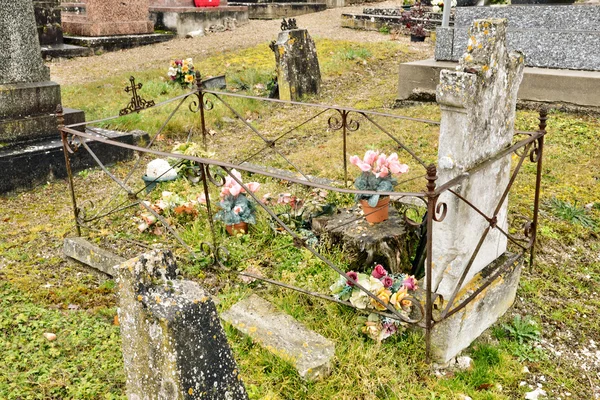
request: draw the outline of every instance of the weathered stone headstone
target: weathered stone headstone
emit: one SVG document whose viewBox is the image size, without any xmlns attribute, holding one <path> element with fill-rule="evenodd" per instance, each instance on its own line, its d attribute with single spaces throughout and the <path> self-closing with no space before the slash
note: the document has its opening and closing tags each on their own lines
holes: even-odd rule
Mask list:
<svg viewBox="0 0 600 400">
<path fill-rule="evenodd" d="M 521 53 L 508 51 L 506 44 L 506 19 L 476 20 L 470 29 L 467 50 L 460 61 L 459 70 L 442 70 L 436 97 L 442 112 L 438 157 L 438 186 L 443 184 L 495 155 L 512 143 L 517 93 L 523 74 L 524 57 Z M 482 279 L 484 269 L 489 273 L 490 265 L 496 265 L 499 257 L 506 257 L 507 239 L 495 226 L 507 231 L 507 200 L 500 201 L 509 182 L 511 171 L 511 155 L 506 155 L 469 176 L 453 189 L 459 195 L 469 200 L 490 218 L 496 216 L 496 225 L 490 228 L 490 223 L 466 203 L 446 190 L 438 200 L 448 206 L 445 220 L 433 223 L 433 268 L 432 289 L 449 301 L 482 237 L 483 241 L 469 272 L 461 286 L 463 290 L 458 297 L 463 296 Z M 511 270 L 517 278 L 504 277 L 492 285 L 469 306 L 434 328 L 434 350 L 439 358 L 448 359 L 466 346 L 501 315 L 512 302 L 517 287 L 520 265 Z M 496 296 L 485 296 L 495 290 Z M 481 316 L 487 310 L 486 318 Z"/>
<path fill-rule="evenodd" d="M 137 258 L 131 259 L 116 268 L 119 302 L 119 320 L 121 328 L 123 354 L 127 379 L 127 398 L 132 399 L 160 399 L 171 400 L 184 399 L 243 400 L 248 398 L 226 338 L 221 326 L 215 306 L 208 293 L 195 282 L 177 279 L 178 272 L 173 255 L 167 251 L 154 250 Z"/>
<path fill-rule="evenodd" d="M 279 90 L 279 98 L 283 100 L 299 100 L 304 94 L 318 94 L 320 89 L 321 77 L 319 64 L 315 44 L 306 29 L 291 29 L 280 32 L 277 40 L 273 45 L 273 50 L 275 54 L 277 75 Z"/>
<path fill-rule="evenodd" d="M 40 54 L 40 48 L 34 16 L 33 4 L 31 0 L 0 1 L 0 64 L 0 143 L 24 141 L 57 134 L 57 125 L 54 113 L 61 100 L 60 88 L 58 84 L 51 82 L 49 70 L 44 64 Z"/>
<path fill-rule="evenodd" d="M 63 32 L 61 22 L 61 4 L 60 0 L 33 0 L 35 17 L 42 54 L 44 58 L 71 57 L 90 55 L 90 49 L 78 46 L 64 44 Z"/>
<path fill-rule="evenodd" d="M 120 35 L 143 34 L 153 33 L 154 25 L 149 18 L 149 0 L 130 0 L 126 1 L 118 0 L 85 0 L 85 14 L 67 13 L 63 14 L 62 26 L 64 31 L 72 35 L 89 36 L 107 36 Z"/>
<path fill-rule="evenodd" d="M 335 352 L 334 343 L 315 332 L 310 330 L 285 313 L 279 310 L 269 302 L 255 295 L 251 295 L 250 297 L 239 302 L 222 314 L 222 318 L 237 329 L 246 334 L 274 354 L 293 364 L 296 368 L 300 376 L 306 379 L 316 379 L 326 377 L 331 371 L 331 360 Z"/>
</svg>

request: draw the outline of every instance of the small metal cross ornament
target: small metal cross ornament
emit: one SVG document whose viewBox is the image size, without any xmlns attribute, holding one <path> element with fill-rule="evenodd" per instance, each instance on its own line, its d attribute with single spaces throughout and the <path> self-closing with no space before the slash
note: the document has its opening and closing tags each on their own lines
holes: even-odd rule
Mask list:
<svg viewBox="0 0 600 400">
<path fill-rule="evenodd" d="M 140 111 L 147 108 L 153 107 L 155 104 L 154 100 L 147 101 L 140 97 L 137 93 L 138 90 L 142 88 L 143 85 L 141 83 L 135 84 L 135 79 L 132 75 L 130 78 L 131 86 L 127 86 L 124 90 L 128 93 L 132 92 L 132 97 L 130 102 L 127 107 L 120 110 L 119 115 L 121 116 Z"/>
<path fill-rule="evenodd" d="M 298 29 L 297 25 L 296 24 L 296 19 L 292 18 L 289 18 L 287 21 L 284 17 L 283 20 L 281 24 L 281 30 L 283 31 L 287 30 Z"/>
</svg>

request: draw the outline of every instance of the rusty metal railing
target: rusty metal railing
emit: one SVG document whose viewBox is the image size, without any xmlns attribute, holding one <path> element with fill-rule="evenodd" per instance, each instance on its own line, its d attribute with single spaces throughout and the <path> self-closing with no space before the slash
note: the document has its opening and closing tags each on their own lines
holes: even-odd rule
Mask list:
<svg viewBox="0 0 600 400">
<path fill-rule="evenodd" d="M 177 105 L 145 147 L 121 142 L 97 134 L 89 125 L 120 118 L 116 116 L 86 123 L 90 131 L 84 132 L 74 129 L 82 124 L 65 126 L 62 111 L 58 111 L 58 123 L 62 138 L 76 229 L 79 236 L 96 221 L 111 214 L 125 212 L 139 205 L 152 214 L 192 258 L 204 257 L 209 259 L 212 266 L 312 296 L 356 308 L 349 302 L 318 292 L 245 271 L 237 271 L 228 265 L 229 251 L 223 245 L 214 223 L 214 206 L 211 202 L 210 189 L 221 187 L 228 176 L 242 186 L 266 216 L 277 224 L 281 231 L 292 237 L 294 245 L 306 250 L 381 306 L 384 310 L 368 310 L 377 314 L 421 327 L 425 330 L 426 352 L 430 356 L 431 332 L 435 325 L 461 310 L 490 285 L 515 262 L 527 256 L 533 262 L 538 219 L 543 151 L 547 116 L 545 111 L 540 112 L 539 130 L 530 132 L 517 131 L 515 143 L 457 177 L 441 185 L 436 185 L 437 169 L 435 164 L 427 162 L 374 118 L 387 118 L 398 122 L 407 121 L 435 125 L 440 122 L 374 111 L 327 105 L 277 100 L 204 89 L 198 74 L 196 87 L 188 93 L 154 105 L 140 98 L 130 103 L 128 112 L 138 112 L 172 103 Z M 373 294 L 286 223 L 269 205 L 264 203 L 233 173 L 233 169 L 297 185 L 345 194 L 374 194 L 394 196 L 398 198 L 416 198 L 426 210 L 425 221 L 413 221 L 404 215 L 407 226 L 426 225 L 425 268 L 425 298 L 407 297 L 416 307 L 410 315 L 400 312 Z M 89 145 L 90 140 L 148 155 L 193 162 L 198 168 L 198 184 L 206 199 L 206 215 L 211 239 L 196 246 L 185 241 L 174 225 L 143 201 L 148 183 L 138 188 L 130 180 L 144 157 L 139 158 L 123 179 L 119 177 L 105 166 Z M 217 101 L 239 119 L 249 131 L 263 142 L 261 149 L 237 163 L 162 151 L 153 148 L 156 140 L 186 100 L 190 101 L 189 110 L 198 114 L 202 143 L 208 148 L 210 137 L 206 113 L 211 111 Z M 355 116 L 359 116 L 372 127 L 394 143 L 395 149 L 408 155 L 423 172 L 401 182 L 399 186 L 421 180 L 426 189 L 422 191 L 398 191 L 382 192 L 362 191 L 348 188 L 347 143 L 350 135 L 362 128 Z M 443 221 L 448 211 L 447 205 L 439 200 L 441 193 L 449 192 L 476 212 L 488 225 L 482 234 L 477 245 L 452 294 L 447 301 L 432 290 L 432 249 L 434 224 Z M 278 148 L 278 142 L 285 136 L 330 111 L 335 114 L 327 119 L 327 125 L 331 132 L 340 132 L 342 136 L 343 184 L 323 183 L 303 171 Z M 488 215 L 479 208 L 477 198 L 466 198 L 454 189 L 469 176 L 496 161 L 513 153 L 518 160 L 512 171 L 508 185 L 502 189 L 502 195 L 492 213 Z M 240 98 L 290 107 L 302 107 L 317 110 L 314 114 L 272 139 L 244 119 L 241 112 L 230 103 L 228 98 Z M 73 153 L 83 150 L 89 153 L 99 167 L 117 186 L 115 191 L 93 215 L 89 215 L 78 196 L 70 160 Z M 487 235 L 492 230 L 498 230 L 517 250 L 500 269 L 486 279 L 466 298 L 455 304 L 459 292 Z M 536 178 L 530 217 L 522 217 L 521 234 L 515 234 L 498 226 L 498 213 L 514 185 L 526 159 L 536 164 Z M 279 156 L 298 174 L 293 176 L 246 163 L 268 150 Z M 131 110 L 131 104 L 144 104 L 143 108 Z M 353 222 L 364 218 L 360 215 Z"/>
</svg>

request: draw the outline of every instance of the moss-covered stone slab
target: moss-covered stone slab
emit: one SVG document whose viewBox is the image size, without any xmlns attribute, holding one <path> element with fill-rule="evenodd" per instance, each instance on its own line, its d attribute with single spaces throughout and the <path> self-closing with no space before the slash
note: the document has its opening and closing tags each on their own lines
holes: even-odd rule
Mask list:
<svg viewBox="0 0 600 400">
<path fill-rule="evenodd" d="M 296 321 L 290 316 L 279 310 L 272 304 L 256 295 L 251 296 L 237 303 L 221 315 L 222 319 L 229 323 L 237 329 L 251 338 L 272 353 L 293 364 L 302 378 L 309 379 L 316 379 L 326 377 L 331 371 L 331 360 L 335 352 L 334 343 Z"/>
</svg>

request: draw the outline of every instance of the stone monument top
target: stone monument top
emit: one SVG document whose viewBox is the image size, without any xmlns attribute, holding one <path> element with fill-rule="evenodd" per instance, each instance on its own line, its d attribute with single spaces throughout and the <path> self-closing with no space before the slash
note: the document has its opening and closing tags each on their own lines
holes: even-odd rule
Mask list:
<svg viewBox="0 0 600 400">
<path fill-rule="evenodd" d="M 33 4 L 31 0 L 0 1 L 0 55 L 0 84 L 5 84 L 50 81 L 50 70 L 45 66 L 41 57 L 41 51 L 37 33 L 37 29 L 33 18 L 22 18 L 23 15 L 34 15 Z"/>
</svg>

